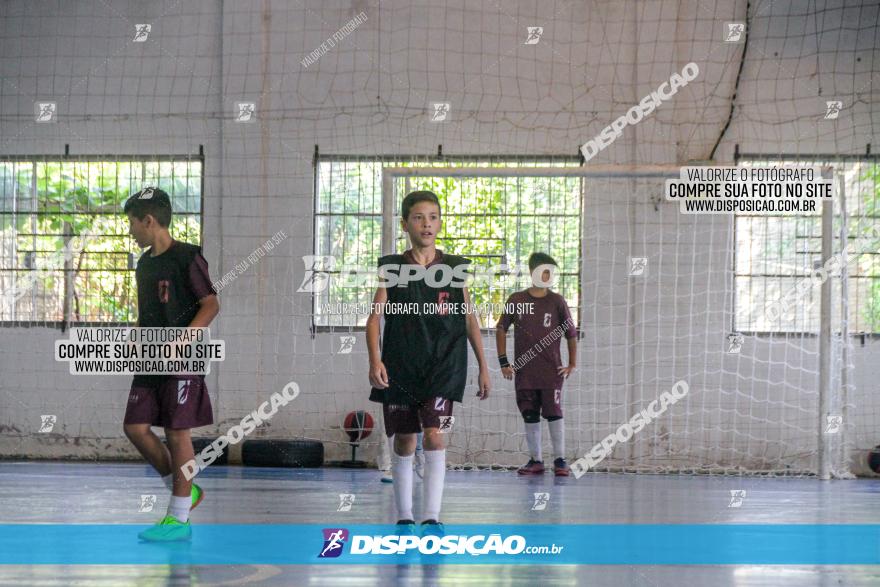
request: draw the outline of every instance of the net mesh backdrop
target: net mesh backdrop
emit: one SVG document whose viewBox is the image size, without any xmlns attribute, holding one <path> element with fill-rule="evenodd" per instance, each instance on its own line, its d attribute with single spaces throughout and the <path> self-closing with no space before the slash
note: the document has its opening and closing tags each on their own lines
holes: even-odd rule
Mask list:
<svg viewBox="0 0 880 587">
<path fill-rule="evenodd" d="M 437 247 L 485 265 L 523 265 L 534 250 L 551 254 L 560 264 L 558 287 L 579 324 L 578 367 L 563 386 L 568 454 L 579 457 L 681 379 L 690 392 L 598 467 L 628 471 L 850 475 L 853 456 L 879 443 L 876 432 L 880 287 L 876 235 L 880 172 L 870 147 L 879 129 L 880 6 L 872 0 L 804 3 L 649 0 L 645 2 L 272 2 L 12 2 L 0 6 L 0 456 L 38 458 L 114 459 L 137 457 L 121 430 L 129 377 L 74 376 L 53 355 L 53 343 L 75 325 L 129 324 L 137 317 L 133 268 L 139 253 L 121 209 L 128 196 L 148 184 L 172 195 L 174 237 L 202 246 L 223 307 L 211 333 L 226 342 L 228 357 L 207 376 L 216 423 L 198 435 L 219 435 L 293 380 L 302 393 L 252 434 L 254 438 L 303 438 L 323 441 L 328 460 L 349 456 L 342 418 L 354 409 L 380 414 L 368 397 L 365 315 L 334 312 L 334 304 L 370 303 L 370 287 L 339 287 L 336 270 L 347 265 L 375 268 L 377 257 L 408 247 L 399 225 L 399 201 L 409 189 L 435 189 L 445 216 Z M 765 216 L 683 214 L 663 197 L 664 179 L 689 161 L 726 165 L 798 163 L 833 167 L 839 192 L 829 224 L 816 214 Z M 498 314 L 481 314 L 484 350 L 494 389 L 486 402 L 475 399 L 477 368 L 472 354 L 464 405 L 457 405 L 448 453 L 453 467 L 521 465 L 527 448 L 511 382 L 500 377 L 493 330 Z M 824 343 L 819 285 L 770 318 L 765 309 L 821 264 L 823 236 L 832 254 L 847 249 L 854 259 L 832 277 Z M 651 112 L 618 127 L 609 145 L 580 149 L 646 99 L 657 102 Z M 500 303 L 527 283 L 511 279 L 502 286 L 474 288 L 475 302 Z M 691 62 L 698 74 L 664 98 L 650 98 Z M 322 272 L 332 277 L 320 292 L 306 281 L 319 256 Z M 363 440 L 360 458 L 376 459 L 382 433 Z M 56 416 L 53 430 L 40 432 L 46 415 Z"/>
</svg>

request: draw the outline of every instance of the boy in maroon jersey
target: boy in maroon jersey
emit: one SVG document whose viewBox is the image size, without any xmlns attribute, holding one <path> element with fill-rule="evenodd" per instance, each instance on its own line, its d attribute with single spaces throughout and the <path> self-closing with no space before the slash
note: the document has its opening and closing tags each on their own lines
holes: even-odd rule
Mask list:
<svg viewBox="0 0 880 587">
<path fill-rule="evenodd" d="M 182 470 L 182 465 L 195 457 L 189 429 L 211 424 L 213 420 L 211 403 L 203 376 L 171 375 L 136 375 L 132 383 L 124 419 L 124 432 L 138 450 L 162 477 L 172 494 L 167 514 L 157 525 L 139 534 L 140 539 L 151 541 L 167 541 L 188 540 L 191 535 L 189 512 L 201 502 L 204 493 L 200 487 L 186 478 Z M 140 247 L 150 247 L 139 259 L 136 270 L 139 327 L 208 327 L 219 311 L 219 303 L 208 273 L 208 266 L 200 247 L 173 240 L 168 229 L 173 214 L 169 195 L 161 189 L 148 187 L 130 197 L 123 208 L 130 222 L 130 233 Z M 152 426 L 164 427 L 168 449 L 152 430 Z"/>
<path fill-rule="evenodd" d="M 530 456 L 528 463 L 516 471 L 521 475 L 539 475 L 544 473 L 540 421 L 541 415 L 548 421 L 554 454 L 554 472 L 556 476 L 567 476 L 571 473 L 565 459 L 563 414 L 562 409 L 562 383 L 576 367 L 577 331 L 564 298 L 548 288 L 552 278 L 551 268 L 558 265 L 552 257 L 543 253 L 533 253 L 528 260 L 534 286 L 509 296 L 496 328 L 496 345 L 503 376 L 509 380 L 516 374 L 515 384 L 517 405 L 524 420 Z M 512 365 L 506 357 L 506 335 L 510 325 L 514 325 L 515 359 Z M 563 335 L 567 338 L 569 363 L 567 367 L 561 364 L 560 342 Z M 535 273 L 538 268 L 542 269 L 539 282 Z"/>
</svg>

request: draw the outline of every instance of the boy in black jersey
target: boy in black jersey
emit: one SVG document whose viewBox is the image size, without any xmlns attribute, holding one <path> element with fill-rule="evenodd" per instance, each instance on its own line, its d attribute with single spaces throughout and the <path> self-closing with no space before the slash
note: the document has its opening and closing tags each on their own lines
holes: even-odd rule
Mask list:
<svg viewBox="0 0 880 587">
<path fill-rule="evenodd" d="M 155 541 L 185 540 L 190 538 L 189 512 L 201 502 L 204 493 L 199 486 L 186 479 L 181 467 L 195 457 L 189 429 L 210 424 L 213 420 L 210 400 L 203 376 L 171 375 L 136 375 L 132 384 L 124 420 L 125 434 L 149 463 L 157 470 L 172 493 L 167 514 L 157 525 L 140 534 L 141 539 Z M 172 214 L 171 202 L 167 193 L 157 188 L 145 188 L 128 199 L 124 208 L 130 222 L 130 233 L 141 247 L 150 247 L 139 259 L 136 271 L 138 295 L 138 327 L 208 327 L 219 311 L 219 304 L 200 247 L 173 240 L 168 230 Z M 151 425 L 164 427 L 168 449 L 152 430 Z"/>
<path fill-rule="evenodd" d="M 435 239 L 442 226 L 440 205 L 436 195 L 428 190 L 407 194 L 402 203 L 402 228 L 409 236 L 413 247 L 402 254 L 385 255 L 378 260 L 380 268 L 387 265 L 398 267 L 379 274 L 398 283 L 393 286 L 387 278 L 377 289 L 366 331 L 370 363 L 369 378 L 372 388 L 369 400 L 382 403 L 386 435 L 395 437 L 392 464 L 395 500 L 400 524 L 415 525 L 412 509 L 413 463 L 417 433 L 424 431 L 424 501 L 423 524 L 438 526 L 445 474 L 446 458 L 444 436 L 451 421 L 452 403 L 462 401 L 467 372 L 467 340 L 471 344 L 479 365 L 479 397 L 486 400 L 490 390 L 488 370 L 484 360 L 480 328 L 476 316 L 469 310 L 470 299 L 462 279 L 452 278 L 454 268 L 471 263 L 469 259 L 445 253 L 435 247 Z M 385 317 L 381 354 L 379 350 L 379 319 Z M 410 275 L 405 287 L 399 280 Z M 416 269 L 426 274 L 416 278 Z"/>
</svg>

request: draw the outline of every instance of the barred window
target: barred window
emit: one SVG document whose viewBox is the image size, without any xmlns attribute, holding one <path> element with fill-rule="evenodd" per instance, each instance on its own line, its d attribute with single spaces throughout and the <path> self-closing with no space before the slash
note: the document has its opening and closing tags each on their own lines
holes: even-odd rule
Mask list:
<svg viewBox="0 0 880 587">
<path fill-rule="evenodd" d="M 174 239 L 194 243 L 200 242 L 202 209 L 202 162 L 200 158 L 134 158 L 107 160 L 83 158 L 19 158 L 0 158 L 0 321 L 6 324 L 31 323 L 131 323 L 136 320 L 137 304 L 134 270 L 140 251 L 128 232 L 128 220 L 122 209 L 127 198 L 146 186 L 157 186 L 170 194 L 174 214 L 170 230 Z"/>
<path fill-rule="evenodd" d="M 737 214 L 735 218 L 735 331 L 794 333 L 819 332 L 821 287 L 803 287 L 797 303 L 788 305 L 781 313 L 767 311 L 768 305 L 795 289 L 817 269 L 821 267 L 821 205 L 815 212 L 801 214 L 759 215 Z M 849 250 L 847 268 L 848 278 L 847 291 L 849 331 L 853 333 L 880 333 L 880 241 L 877 237 L 880 233 L 880 165 L 875 157 L 867 156 L 863 158 L 838 158 L 801 160 L 765 158 L 744 160 L 740 164 L 749 166 L 790 165 L 822 167 L 832 166 L 836 178 L 842 175 L 847 209 L 846 243 Z M 841 213 L 839 203 L 835 207 L 834 252 L 840 252 L 842 244 Z M 841 295 L 839 280 L 835 280 L 834 299 L 839 300 Z M 831 310 L 839 318 L 840 304 L 833 304 Z"/>
<path fill-rule="evenodd" d="M 365 326 L 368 313 L 357 314 L 333 311 L 344 304 L 350 307 L 371 303 L 374 289 L 368 285 L 353 287 L 334 278 L 343 266 L 375 270 L 377 258 L 382 255 L 383 230 L 393 231 L 396 253 L 408 249 L 406 236 L 399 226 L 400 203 L 407 192 L 421 189 L 435 191 L 441 203 L 443 227 L 437 239 L 437 247 L 445 252 L 468 257 L 474 266 L 491 267 L 502 265 L 527 268 L 529 254 L 538 251 L 550 254 L 559 264 L 557 290 L 568 302 L 574 320 L 578 322 L 581 285 L 581 210 L 583 179 L 579 177 L 434 177 L 423 175 L 401 179 L 394 195 L 393 209 L 382 212 L 382 169 L 388 167 L 578 167 L 579 159 L 566 157 L 500 159 L 480 158 L 424 158 L 384 157 L 380 158 L 325 156 L 318 160 L 316 169 L 315 256 L 332 258 L 332 266 L 324 267 L 330 276 L 329 285 L 313 295 L 315 328 L 325 330 L 348 330 Z M 469 289 L 473 303 L 495 308 L 500 307 L 514 290 L 528 288 L 528 275 L 509 287 L 490 287 L 476 283 Z M 499 313 L 488 313 L 480 315 L 483 328 L 493 328 Z"/>
</svg>

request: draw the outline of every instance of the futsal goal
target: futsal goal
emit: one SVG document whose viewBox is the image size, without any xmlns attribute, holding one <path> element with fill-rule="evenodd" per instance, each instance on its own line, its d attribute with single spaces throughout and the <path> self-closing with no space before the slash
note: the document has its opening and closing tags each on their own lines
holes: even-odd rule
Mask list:
<svg viewBox="0 0 880 587">
<path fill-rule="evenodd" d="M 476 281 L 470 292 L 478 310 L 494 391 L 484 403 L 467 391 L 463 407 L 458 405 L 449 447 L 450 463 L 460 467 L 507 467 L 521 464 L 526 453 L 521 421 L 514 399 L 513 383 L 499 377 L 493 335 L 501 305 L 511 293 L 529 286 L 527 270 L 519 278 L 505 268 L 523 267 L 534 250 L 549 253 L 559 262 L 558 287 L 578 324 L 578 367 L 562 388 L 568 453 L 580 457 L 679 381 L 686 381 L 689 394 L 627 441 L 618 443 L 613 453 L 594 469 L 611 471 L 848 476 L 848 456 L 856 438 L 852 391 L 849 322 L 866 318 L 847 305 L 863 303 L 875 284 L 869 269 L 854 288 L 852 274 L 871 266 L 877 238 L 861 229 L 873 222 L 872 213 L 858 202 L 873 201 L 877 187 L 874 163 L 836 161 L 836 190 L 844 196 L 812 214 L 780 216 L 688 215 L 663 198 L 665 179 L 679 177 L 679 166 L 469 165 L 381 166 L 381 199 L 376 209 L 382 220 L 368 246 L 348 247 L 346 254 L 372 261 L 377 255 L 404 251 L 408 246 L 399 221 L 401 199 L 412 189 L 432 189 L 441 199 L 444 224 L 437 247 L 466 257 L 496 279 Z M 315 321 L 335 332 L 356 334 L 365 317 L 345 317 L 320 313 L 334 302 L 370 302 L 373 289 L 336 286 L 315 295 Z M 847 247 L 867 257 L 848 261 L 848 269 L 802 289 L 798 303 L 773 312 L 767 309 L 834 255 L 846 254 Z M 475 387 L 477 367 L 471 359 L 468 390 Z M 857 203 L 857 215 L 848 218 L 846 200 Z M 756 164 L 757 158 L 743 158 L 738 164 Z M 332 181 L 331 174 L 319 175 L 317 182 Z M 872 441 L 859 438 L 863 448 Z"/>
</svg>

